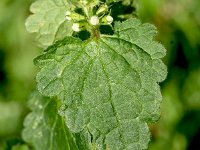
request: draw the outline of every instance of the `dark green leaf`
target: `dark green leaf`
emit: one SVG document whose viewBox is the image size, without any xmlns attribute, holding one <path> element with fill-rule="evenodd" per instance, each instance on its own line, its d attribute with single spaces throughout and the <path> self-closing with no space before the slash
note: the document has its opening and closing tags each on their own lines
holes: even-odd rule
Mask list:
<svg viewBox="0 0 200 150">
<path fill-rule="evenodd" d="M 100 149 L 110 148 L 112 150 L 120 150 L 122 149 L 133 150 L 147 149 L 148 143 L 150 139 L 150 135 L 147 123 L 156 121 L 159 117 L 159 108 L 162 98 L 158 83 L 164 80 L 167 72 L 166 67 L 160 59 L 165 55 L 165 50 L 163 46 L 152 40 L 156 33 L 155 27 L 149 24 L 141 24 L 139 20 L 135 19 L 131 19 L 121 23 L 117 23 L 115 27 L 116 33 L 112 36 L 102 36 L 97 40 L 93 39 L 83 42 L 80 40 L 72 37 L 68 37 L 63 40 L 58 42 L 47 50 L 44 54 L 38 57 L 34 62 L 42 69 L 37 75 L 38 89 L 43 95 L 50 96 L 58 96 L 66 107 L 64 111 L 66 123 L 70 130 L 75 133 L 85 132 L 85 135 L 89 135 L 88 140 L 93 142 Z"/>
<path fill-rule="evenodd" d="M 24 124 L 25 127 L 22 134 L 24 140 L 32 145 L 37 150 L 78 150 L 76 144 L 72 135 L 69 131 L 60 115 L 58 115 L 58 105 L 56 100 L 54 99 L 46 98 L 41 96 L 38 92 L 34 92 L 31 97 L 30 101 L 29 102 L 29 106 L 32 110 L 32 111 L 26 118 Z"/>
</svg>

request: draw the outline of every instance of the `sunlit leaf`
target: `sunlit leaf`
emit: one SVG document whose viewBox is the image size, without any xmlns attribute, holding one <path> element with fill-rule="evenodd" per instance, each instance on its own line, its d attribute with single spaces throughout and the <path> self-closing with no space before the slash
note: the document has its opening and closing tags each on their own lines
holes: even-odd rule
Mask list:
<svg viewBox="0 0 200 150">
<path fill-rule="evenodd" d="M 71 22 L 67 22 L 65 18 L 65 13 L 68 9 L 67 2 L 63 0 L 38 0 L 32 4 L 30 8 L 30 10 L 33 14 L 29 16 L 27 20 L 26 21 L 26 27 L 28 31 L 32 33 L 36 33 L 36 41 L 39 42 L 40 46 L 44 47 L 48 47 L 56 41 L 63 38 L 64 36 L 73 34 L 72 33 L 71 26 Z"/>
</svg>

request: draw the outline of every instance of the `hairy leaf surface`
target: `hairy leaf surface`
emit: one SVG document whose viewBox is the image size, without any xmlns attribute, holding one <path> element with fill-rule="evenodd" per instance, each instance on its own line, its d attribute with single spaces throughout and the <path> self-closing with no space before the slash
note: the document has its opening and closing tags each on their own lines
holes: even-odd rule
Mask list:
<svg viewBox="0 0 200 150">
<path fill-rule="evenodd" d="M 64 38 L 64 36 L 73 34 L 72 33 L 71 27 L 71 23 L 65 21 L 65 13 L 67 9 L 67 5 L 66 1 L 62 0 L 38 0 L 32 4 L 30 8 L 30 10 L 33 14 L 29 16 L 25 24 L 28 31 L 32 33 L 36 33 L 36 41 L 39 42 L 40 46 L 45 47 L 45 48 L 51 45 L 56 41 Z"/>
<path fill-rule="evenodd" d="M 67 128 L 62 118 L 58 114 L 58 109 L 57 102 L 53 99 L 43 97 L 38 93 L 40 92 L 37 92 L 33 93 L 31 98 L 29 102 L 29 106 L 32 110 L 32 111 L 26 118 L 24 124 L 25 128 L 23 131 L 22 135 L 24 140 L 32 145 L 33 145 L 36 150 L 70 150 L 70 149 L 74 150 L 78 150 L 74 141 L 74 139 L 72 135 Z"/>
<path fill-rule="evenodd" d="M 37 76 L 38 89 L 43 95 L 50 96 L 58 96 L 67 107 L 64 111 L 66 123 L 70 130 L 75 133 L 83 132 L 87 135 L 88 141 L 92 141 L 97 148 L 102 149 L 110 148 L 112 150 L 136 150 L 147 149 L 148 143 L 150 139 L 150 135 L 147 123 L 156 121 L 159 117 L 159 108 L 162 98 L 158 83 L 164 80 L 167 72 L 166 67 L 160 59 L 165 55 L 165 50 L 163 46 L 152 40 L 156 33 L 155 27 L 149 24 L 141 24 L 139 20 L 135 19 L 131 19 L 122 23 L 118 22 L 115 26 L 116 33 L 112 36 L 101 36 L 98 40 L 90 39 L 84 42 L 76 38 L 71 37 L 67 37 L 63 40 L 48 48 L 44 54 L 35 59 L 35 62 L 41 69 Z"/>
</svg>

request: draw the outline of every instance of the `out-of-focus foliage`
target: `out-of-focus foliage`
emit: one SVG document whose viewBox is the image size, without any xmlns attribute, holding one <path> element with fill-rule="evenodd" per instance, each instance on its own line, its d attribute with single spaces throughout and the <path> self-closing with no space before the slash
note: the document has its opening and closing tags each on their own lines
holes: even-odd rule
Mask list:
<svg viewBox="0 0 200 150">
<path fill-rule="evenodd" d="M 184 150 L 188 149 L 195 150 L 194 145 L 198 143 L 200 136 L 200 63 L 200 0 L 137 0 L 137 15 L 145 22 L 153 23 L 158 28 L 159 34 L 158 38 L 165 46 L 167 50 L 167 55 L 163 60 L 168 67 L 169 77 L 162 85 L 162 92 L 164 99 L 161 108 L 162 112 L 161 117 L 158 123 L 150 125 L 153 135 L 149 150 Z M 1 0 L 0 3 L 0 150 L 28 150 L 32 149 L 21 139 L 21 133 L 24 117 L 29 110 L 26 106 L 26 102 L 34 84 L 35 69 L 32 60 L 38 55 L 39 51 L 35 46 L 34 39 L 27 32 L 24 25 L 26 17 L 30 14 L 29 9 L 31 1 L 23 0 Z M 128 0 L 124 2 L 131 2 Z M 200 149 L 200 145 L 199 147 L 195 149 Z"/>
<path fill-rule="evenodd" d="M 32 62 L 33 59 L 39 52 L 38 48 L 36 48 L 32 38 L 27 32 L 24 25 L 25 19 L 29 14 L 29 9 L 30 1 L 22 0 L 1 0 L 0 3 L 0 150 L 27 150 L 28 148 L 21 139 L 21 131 L 23 127 L 23 121 L 28 109 L 26 107 L 27 98 L 32 90 L 34 84 L 35 68 Z"/>
<path fill-rule="evenodd" d="M 163 58 L 168 67 L 168 78 L 162 86 L 163 87 L 162 91 L 164 99 L 161 108 L 162 112 L 160 120 L 157 124 L 152 125 L 152 129 L 153 135 L 149 150 L 186 150 L 184 149 L 193 150 L 200 149 L 200 146 L 195 147 L 200 140 L 200 85 L 200 30 L 200 1 L 196 0 L 147 0 L 140 0 L 138 6 L 139 13 L 138 14 L 144 21 L 153 23 L 157 26 L 160 33 L 157 38 L 164 44 L 167 49 L 167 57 Z"/>
<path fill-rule="evenodd" d="M 188 109 L 200 109 L 200 68 L 197 68 L 197 69 L 190 71 L 188 76 L 183 87 L 183 98 L 184 102 Z"/>
<path fill-rule="evenodd" d="M 160 34 L 159 38 L 162 40 L 168 51 L 167 57 L 165 57 L 165 61 L 169 66 L 173 65 L 174 66 L 173 62 L 177 55 L 176 51 L 182 49 L 185 57 L 187 60 L 188 64 L 195 65 L 191 63 L 195 62 L 199 63 L 200 53 L 199 54 L 200 36 L 200 1 L 196 0 L 159 0 L 140 0 L 138 6 L 139 4 L 139 17 L 143 18 L 142 20 L 156 24 L 159 29 Z M 179 63 L 182 63 L 180 59 Z"/>
<path fill-rule="evenodd" d="M 29 13 L 28 9 L 29 5 L 26 0 L 14 1 L 5 0 L 1 0 L 0 5 L 1 16 L 0 19 L 0 41 L 1 71 L 2 69 L 1 76 L 1 84 L 0 82 L 1 91 L 0 98 L 6 101 L 8 100 L 21 101 L 21 102 L 26 100 L 32 86 L 34 77 L 35 76 L 34 71 L 34 66 L 31 60 L 39 53 L 33 42 L 33 40 L 27 32 L 26 33 L 24 22 L 25 19 Z"/>
</svg>

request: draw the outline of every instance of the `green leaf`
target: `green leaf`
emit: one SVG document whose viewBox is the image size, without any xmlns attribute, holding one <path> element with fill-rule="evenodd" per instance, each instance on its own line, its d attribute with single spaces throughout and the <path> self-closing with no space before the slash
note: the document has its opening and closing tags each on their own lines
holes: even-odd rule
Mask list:
<svg viewBox="0 0 200 150">
<path fill-rule="evenodd" d="M 72 23 L 65 20 L 65 12 L 67 11 L 68 7 L 66 6 L 67 4 L 68 3 L 63 0 L 38 0 L 32 4 L 30 8 L 30 10 L 33 14 L 28 17 L 25 24 L 28 31 L 32 33 L 36 33 L 36 41 L 39 42 L 40 46 L 45 47 L 45 48 L 51 45 L 56 41 L 64 38 L 64 36 L 73 34 L 72 33 L 71 26 Z"/>
<path fill-rule="evenodd" d="M 102 36 L 97 40 L 91 39 L 84 42 L 76 38 L 68 37 L 52 46 L 47 49 L 44 54 L 35 59 L 35 64 L 39 66 L 41 69 L 36 78 L 38 85 L 38 89 L 44 96 L 58 96 L 66 106 L 64 111 L 66 123 L 70 130 L 75 133 L 83 132 L 86 136 L 94 145 L 100 149 L 110 148 L 112 150 L 120 150 L 124 149 L 135 150 L 147 149 L 150 138 L 149 129 L 147 123 L 154 122 L 159 118 L 160 112 L 159 108 L 162 98 L 158 83 L 164 80 L 167 74 L 166 67 L 160 59 L 165 55 L 165 50 L 163 46 L 152 40 L 156 33 L 155 27 L 149 24 L 141 24 L 138 19 L 131 19 L 121 23 L 116 23 L 115 28 L 116 33 L 112 36 Z"/>
<path fill-rule="evenodd" d="M 29 106 L 32 110 L 32 111 L 26 118 L 24 124 L 25 127 L 22 133 L 23 138 L 26 142 L 31 144 L 32 145 L 33 145 L 36 150 L 69 150 L 73 147 L 73 150 L 78 150 L 75 143 L 74 139 L 70 132 L 68 130 L 63 120 L 59 114 L 58 116 L 58 105 L 55 99 L 46 98 L 41 96 L 38 92 L 34 92 L 31 97 L 30 101 L 29 102 Z"/>
</svg>

